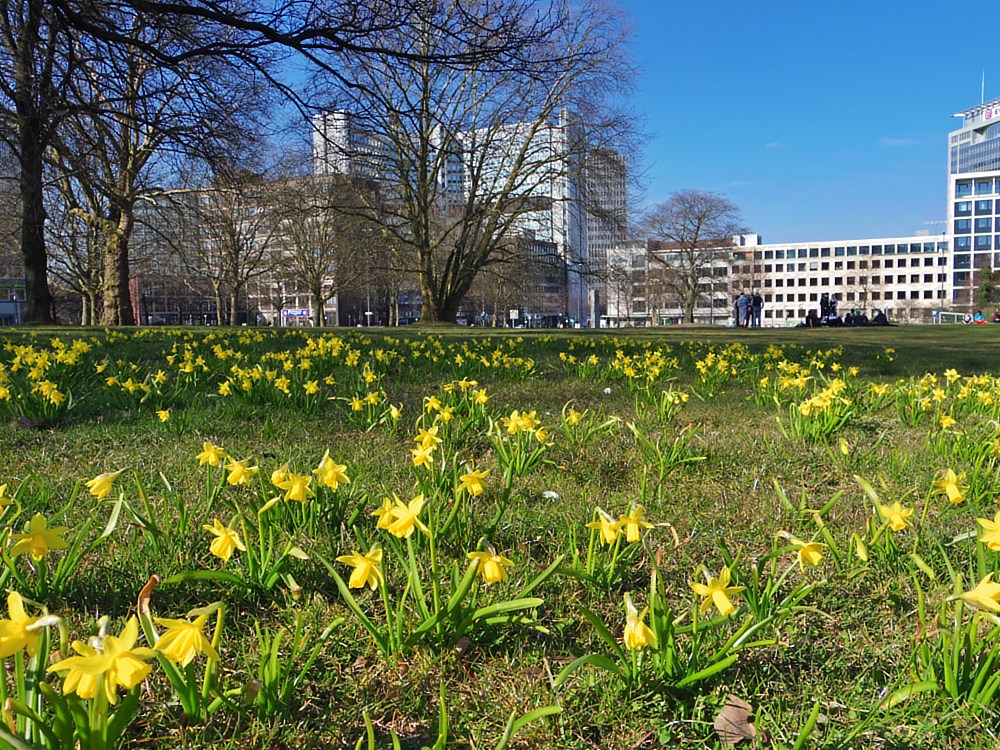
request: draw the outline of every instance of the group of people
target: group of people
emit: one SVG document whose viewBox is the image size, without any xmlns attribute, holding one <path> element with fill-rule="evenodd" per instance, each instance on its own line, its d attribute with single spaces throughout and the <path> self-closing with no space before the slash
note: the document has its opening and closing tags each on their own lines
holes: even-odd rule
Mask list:
<svg viewBox="0 0 1000 750">
<path fill-rule="evenodd" d="M 733 315 L 734 322 L 737 327 L 749 327 L 760 328 L 762 324 L 761 320 L 764 301 L 759 291 L 755 291 L 751 294 L 744 291 L 734 300 Z"/>
<path fill-rule="evenodd" d="M 873 317 L 869 319 L 868 315 L 862 310 L 849 310 L 842 319 L 839 314 L 839 298 L 835 295 L 831 296 L 827 293 L 822 293 L 820 300 L 820 307 L 818 316 L 815 309 L 809 311 L 801 327 L 847 327 L 886 326 L 891 325 L 883 310 L 875 310 Z"/>
<path fill-rule="evenodd" d="M 963 324 L 986 324 L 986 318 L 981 310 L 976 310 L 975 313 L 965 313 L 963 320 Z M 998 310 L 993 312 L 992 323 L 1000 323 L 1000 310 Z"/>
</svg>

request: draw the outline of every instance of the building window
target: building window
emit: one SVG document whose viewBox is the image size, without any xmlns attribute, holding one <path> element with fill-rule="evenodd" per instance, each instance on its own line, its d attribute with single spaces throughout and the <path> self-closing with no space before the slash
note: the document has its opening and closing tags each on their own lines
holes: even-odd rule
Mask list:
<svg viewBox="0 0 1000 750">
<path fill-rule="evenodd" d="M 871 297 L 873 301 L 877 301 L 881 299 L 881 293 L 877 291 L 873 291 L 871 294 Z"/>
<path fill-rule="evenodd" d="M 805 286 L 806 282 L 806 278 L 800 278 L 799 277 L 797 286 Z"/>
<path fill-rule="evenodd" d="M 967 236 L 960 236 L 955 238 L 955 251 L 967 251 L 971 249 L 971 237 Z"/>
<path fill-rule="evenodd" d="M 843 268 L 844 262 L 842 261 L 835 261 L 834 264 L 834 270 L 842 270 Z"/>
<path fill-rule="evenodd" d="M 856 262 L 854 261 L 847 261 L 847 270 L 854 270 L 856 266 Z"/>
<path fill-rule="evenodd" d="M 806 270 L 806 264 L 804 263 L 799 263 L 797 269 L 800 272 L 805 272 Z"/>
<path fill-rule="evenodd" d="M 972 201 L 959 201 L 954 204 L 954 215 L 957 217 L 963 217 L 970 216 L 972 212 Z M 982 202 L 980 200 L 977 204 Z"/>
<path fill-rule="evenodd" d="M 988 195 L 993 193 L 993 182 L 992 178 L 987 180 L 975 180 L 975 189 L 976 195 Z"/>
<path fill-rule="evenodd" d="M 848 246 L 847 249 L 847 255 L 850 256 L 856 256 L 857 254 L 857 247 L 855 246 Z"/>
<path fill-rule="evenodd" d="M 993 239 L 991 235 L 977 235 L 975 238 L 975 249 L 978 251 L 991 249 L 993 243 Z"/>
<path fill-rule="evenodd" d="M 818 299 L 818 294 L 816 293 L 810 293 L 809 296 L 809 301 L 817 301 Z"/>
<path fill-rule="evenodd" d="M 986 199 L 988 200 L 977 200 L 975 203 L 975 213 L 977 216 L 992 215 L 993 211 L 993 200 Z"/>
<path fill-rule="evenodd" d="M 828 247 L 823 247 L 825 248 L 821 248 L 821 252 L 820 253 L 821 257 L 826 258 L 830 257 L 831 253 L 831 249 Z"/>
<path fill-rule="evenodd" d="M 836 247 L 835 250 L 835 256 L 838 257 L 843 257 L 845 254 L 845 248 L 843 247 Z"/>
<path fill-rule="evenodd" d="M 827 261 L 821 263 L 821 270 L 824 271 L 828 271 L 831 264 Z"/>
<path fill-rule="evenodd" d="M 934 264 L 934 259 L 931 257 L 925 257 L 924 260 L 923 265 L 926 267 L 932 267 Z"/>
<path fill-rule="evenodd" d="M 971 233 L 971 219 L 956 219 L 954 222 L 954 234 L 967 234 Z"/>
<path fill-rule="evenodd" d="M 897 283 L 901 284 L 905 284 L 906 282 L 906 276 L 901 274 L 896 276 Z"/>
<path fill-rule="evenodd" d="M 975 221 L 975 233 L 991 232 L 992 230 L 993 222 L 991 218 L 977 218 Z"/>
<path fill-rule="evenodd" d="M 819 279 L 816 277 L 811 277 L 809 280 L 809 286 L 818 286 Z"/>
<path fill-rule="evenodd" d="M 923 278 L 925 283 L 933 283 L 933 274 L 924 274 Z"/>
<path fill-rule="evenodd" d="M 871 279 L 871 283 L 876 285 L 881 283 L 881 277 L 879 276 L 872 276 Z"/>
<path fill-rule="evenodd" d="M 846 295 L 846 301 L 855 301 L 855 293 L 853 292 L 848 292 Z"/>
<path fill-rule="evenodd" d="M 971 256 L 967 254 L 957 254 L 953 256 L 954 269 L 967 269 L 971 267 Z"/>
<path fill-rule="evenodd" d="M 972 185 L 971 181 L 961 181 L 956 183 L 955 190 L 957 197 L 964 197 L 972 195 Z"/>
</svg>

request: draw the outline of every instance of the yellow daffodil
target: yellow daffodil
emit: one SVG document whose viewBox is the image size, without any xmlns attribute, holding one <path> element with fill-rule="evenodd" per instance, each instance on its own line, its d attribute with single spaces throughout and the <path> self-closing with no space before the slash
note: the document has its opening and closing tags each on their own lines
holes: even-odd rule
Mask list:
<svg viewBox="0 0 1000 750">
<path fill-rule="evenodd" d="M 1000 584 L 992 581 L 993 572 L 991 572 L 984 577 L 976 587 L 972 590 L 961 594 L 960 598 L 979 609 L 992 612 L 1000 612 Z"/>
<path fill-rule="evenodd" d="M 165 410 L 157 410 L 156 414 L 158 418 L 161 422 L 165 422 L 169 421 L 171 415 L 169 410 L 163 409 Z"/>
<path fill-rule="evenodd" d="M 381 507 L 371 513 L 378 519 L 377 524 L 378 529 L 387 530 L 393 521 L 392 510 L 395 502 L 399 503 L 399 498 L 394 493 L 393 498 L 384 498 L 383 503 Z"/>
<path fill-rule="evenodd" d="M 84 483 L 92 495 L 101 500 L 107 497 L 112 492 L 114 480 L 125 470 L 118 470 L 118 471 L 101 474 Z"/>
<path fill-rule="evenodd" d="M 386 528 L 390 533 L 401 538 L 411 536 L 415 528 L 426 534 L 430 534 L 430 530 L 418 517 L 424 505 L 424 497 L 421 493 L 415 497 L 407 504 L 397 500 L 390 511 L 392 520 Z"/>
<path fill-rule="evenodd" d="M 598 530 L 600 533 L 601 542 L 606 545 L 611 545 L 616 541 L 621 528 L 619 522 L 614 519 L 602 509 L 598 507 L 595 512 L 598 519 L 587 524 L 587 528 Z"/>
<path fill-rule="evenodd" d="M 168 659 L 183 666 L 187 666 L 199 653 L 204 653 L 209 659 L 218 661 L 220 657 L 203 631 L 209 614 L 201 614 L 193 621 L 178 619 L 155 618 L 155 622 L 166 629 L 159 637 L 154 647 Z"/>
<path fill-rule="evenodd" d="M 477 566 L 479 575 L 486 584 L 491 584 L 507 579 L 507 569 L 515 564 L 509 559 L 497 553 L 491 545 L 486 551 L 477 551 L 468 553 L 468 558 Z"/>
<path fill-rule="evenodd" d="M 1000 552 L 1000 511 L 998 511 L 992 521 L 982 518 L 978 518 L 977 521 L 982 527 L 984 532 L 980 538 L 980 541 L 994 551 Z"/>
<path fill-rule="evenodd" d="M 51 616 L 41 617 L 31 617 L 26 614 L 22 597 L 15 591 L 11 591 L 7 596 L 8 618 L 0 620 L 0 659 L 4 659 L 25 648 L 29 656 L 34 656 L 38 653 L 39 643 L 42 628 L 59 620 Z"/>
<path fill-rule="evenodd" d="M 879 504 L 878 509 L 879 513 L 890 527 L 894 531 L 902 531 L 910 525 L 908 519 L 915 511 L 911 508 L 903 508 L 899 502 L 895 501 L 892 505 Z"/>
<path fill-rule="evenodd" d="M 352 549 L 350 554 L 338 557 L 337 561 L 350 566 L 354 568 L 349 580 L 349 587 L 354 588 L 362 588 L 367 584 L 373 591 L 378 586 L 384 583 L 384 576 L 381 565 L 383 555 L 382 548 L 375 546 L 368 553 L 362 554 Z"/>
<path fill-rule="evenodd" d="M 412 462 L 415 467 L 425 466 L 430 469 L 433 465 L 433 457 L 434 447 L 422 448 L 424 447 L 411 448 Z"/>
<path fill-rule="evenodd" d="M 579 424 L 582 414 L 571 408 L 567 412 L 565 419 L 566 423 L 571 426 L 575 426 Z"/>
<path fill-rule="evenodd" d="M 47 672 L 68 672 L 63 682 L 63 694 L 76 693 L 81 699 L 94 698 L 99 690 L 103 691 L 110 705 L 116 702 L 118 686 L 130 690 L 144 680 L 151 670 L 146 660 L 156 657 L 156 650 L 135 646 L 138 636 L 138 620 L 132 616 L 119 636 L 105 636 L 101 641 L 100 650 L 80 641 L 74 642 L 73 648 L 79 655 L 60 660 L 48 668 Z"/>
<path fill-rule="evenodd" d="M 461 492 L 464 491 L 473 496 L 480 496 L 484 491 L 483 480 L 487 478 L 491 470 L 486 470 L 473 470 L 464 474 L 460 478 L 460 484 L 457 491 Z"/>
<path fill-rule="evenodd" d="M 963 484 L 966 476 L 964 472 L 958 475 L 950 468 L 943 473 L 941 478 L 933 482 L 933 493 L 946 495 L 952 504 L 957 504 L 962 502 L 965 498 L 965 494 L 969 489 L 967 485 Z"/>
<path fill-rule="evenodd" d="M 50 550 L 68 549 L 69 543 L 61 537 L 69 530 L 64 526 L 48 529 L 46 518 L 40 513 L 36 513 L 29 523 L 28 532 L 23 534 L 14 534 L 10 537 L 15 543 L 8 553 L 12 558 L 29 552 L 32 558 L 37 561 L 47 556 Z"/>
<path fill-rule="evenodd" d="M 618 521 L 618 526 L 624 529 L 626 534 L 626 542 L 633 543 L 641 540 L 641 528 L 652 528 L 653 524 L 643 520 L 644 511 L 643 506 L 639 505 L 633 507 L 629 513 L 621 516 Z"/>
<path fill-rule="evenodd" d="M 730 570 L 728 566 L 722 568 L 720 575 L 716 578 L 710 576 L 706 571 L 707 585 L 691 581 L 690 586 L 696 593 L 704 598 L 700 606 L 700 612 L 704 615 L 714 604 L 722 616 L 727 616 L 733 613 L 736 609 L 729 597 L 743 590 L 744 586 L 729 586 L 731 575 Z"/>
<path fill-rule="evenodd" d="M 438 436 L 439 429 L 439 424 L 435 424 L 429 428 L 422 428 L 414 438 L 419 447 L 425 449 L 433 449 L 443 441 Z"/>
<path fill-rule="evenodd" d="M 312 477 L 308 475 L 298 475 L 292 472 L 288 472 L 286 479 L 278 485 L 279 489 L 285 490 L 285 499 L 305 503 L 310 498 L 315 496 L 315 492 L 310 486 L 312 481 Z"/>
<path fill-rule="evenodd" d="M 253 478 L 259 472 L 259 467 L 253 467 L 249 466 L 250 458 L 238 461 L 230 456 L 225 467 L 228 473 L 227 480 L 228 484 L 233 486 L 242 485 L 248 485 Z"/>
<path fill-rule="evenodd" d="M 204 525 L 202 528 L 215 536 L 210 546 L 210 552 L 224 561 L 228 561 L 236 549 L 246 552 L 246 548 L 238 535 L 237 531 L 225 525 L 215 518 L 212 525 Z"/>
<path fill-rule="evenodd" d="M 271 483 L 276 487 L 281 488 L 281 485 L 288 479 L 289 473 L 289 466 L 287 462 L 273 471 L 270 478 Z"/>
<path fill-rule="evenodd" d="M 207 441 L 203 441 L 203 450 L 196 457 L 200 465 L 208 465 L 214 467 L 218 467 L 226 455 L 225 450 Z"/>
<path fill-rule="evenodd" d="M 333 490 L 336 491 L 341 484 L 349 484 L 350 480 L 346 472 L 346 465 L 342 465 L 338 464 L 330 458 L 329 451 L 326 451 L 317 468 L 313 470 L 313 474 L 317 476 L 318 484 L 328 487 Z"/>
<path fill-rule="evenodd" d="M 791 540 L 793 545 L 797 546 L 797 558 L 801 569 L 807 566 L 814 567 L 819 565 L 823 557 L 822 549 L 827 545 L 813 541 L 807 542 L 793 537 Z"/>
<path fill-rule="evenodd" d="M 629 593 L 625 593 L 624 598 L 626 613 L 626 622 L 623 637 L 624 645 L 630 650 L 639 650 L 647 646 L 655 645 L 655 634 L 647 624 L 643 621 L 646 611 L 641 614 L 633 604 Z"/>
<path fill-rule="evenodd" d="M 942 414 L 940 417 L 940 425 L 943 430 L 946 430 L 954 425 L 958 422 L 954 418 L 946 414 Z"/>
</svg>

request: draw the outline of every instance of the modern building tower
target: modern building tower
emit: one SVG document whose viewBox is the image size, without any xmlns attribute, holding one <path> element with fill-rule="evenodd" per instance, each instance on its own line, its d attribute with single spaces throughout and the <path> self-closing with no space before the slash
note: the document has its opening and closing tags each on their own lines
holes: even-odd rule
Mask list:
<svg viewBox="0 0 1000 750">
<path fill-rule="evenodd" d="M 952 301 L 959 306 L 975 304 L 975 291 L 979 282 L 978 269 L 1000 270 L 1000 99 L 994 99 L 954 115 L 963 118 L 962 126 L 949 134 L 948 229 L 953 238 L 952 275 Z"/>
</svg>

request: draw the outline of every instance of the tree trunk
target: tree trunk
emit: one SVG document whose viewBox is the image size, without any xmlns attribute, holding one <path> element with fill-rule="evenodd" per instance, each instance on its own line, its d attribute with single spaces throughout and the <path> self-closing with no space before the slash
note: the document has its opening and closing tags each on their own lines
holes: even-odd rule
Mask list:
<svg viewBox="0 0 1000 750">
<path fill-rule="evenodd" d="M 103 305 L 100 324 L 107 326 L 128 326 L 136 324 L 129 285 L 130 276 L 128 250 L 133 221 L 131 209 L 120 209 L 117 222 L 113 225 L 109 224 L 110 231 L 107 239 L 104 264 L 104 273 L 102 289 Z"/>
<path fill-rule="evenodd" d="M 228 325 L 233 326 L 237 325 L 237 305 L 239 297 L 239 287 L 234 285 L 230 293 L 229 298 Z"/>
<path fill-rule="evenodd" d="M 24 266 L 27 303 L 22 322 L 37 324 L 55 324 L 52 312 L 52 299 L 47 278 L 47 257 L 44 235 L 45 212 L 43 202 L 43 157 L 44 147 L 39 143 L 38 132 L 42 127 L 35 117 L 20 121 L 20 196 L 22 204 L 21 221 L 21 249 Z"/>
<path fill-rule="evenodd" d="M 322 295 L 322 283 L 319 287 L 315 287 L 311 293 L 314 301 L 313 320 L 313 326 L 317 328 L 321 328 L 325 326 L 324 311 L 324 303 Z"/>
<path fill-rule="evenodd" d="M 224 313 L 223 298 L 220 287 L 217 284 L 213 289 L 214 297 L 216 308 L 216 322 L 219 327 L 224 326 Z"/>
<path fill-rule="evenodd" d="M 49 125 L 43 113 L 45 103 L 37 101 L 35 97 L 45 97 L 43 82 L 39 80 L 35 70 L 35 57 L 40 43 L 39 30 L 41 24 L 42 4 L 36 0 L 29 5 L 27 22 L 22 34 L 20 53 L 15 61 L 15 104 L 17 116 L 20 179 L 21 217 L 21 249 L 24 265 L 27 302 L 23 318 L 23 323 L 40 324 L 53 324 L 52 299 L 47 280 L 47 258 L 44 235 L 43 172 Z"/>
</svg>

